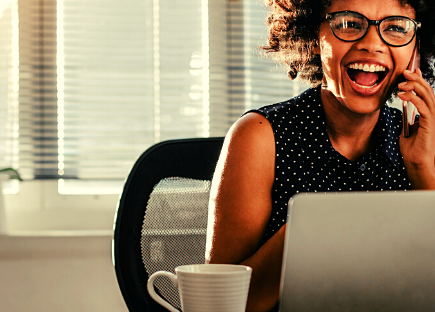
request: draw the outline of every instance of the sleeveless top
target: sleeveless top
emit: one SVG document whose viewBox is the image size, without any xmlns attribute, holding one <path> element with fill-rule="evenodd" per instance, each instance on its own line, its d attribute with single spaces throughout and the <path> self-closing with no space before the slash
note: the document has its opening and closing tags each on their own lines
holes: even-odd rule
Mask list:
<svg viewBox="0 0 435 312">
<path fill-rule="evenodd" d="M 374 130 L 377 136 L 377 143 L 374 150 L 353 162 L 343 156 L 333 148 L 326 130 L 325 117 L 321 100 L 319 87 L 308 90 L 296 97 L 289 100 L 250 111 L 263 115 L 270 123 L 274 132 L 276 153 L 275 160 L 275 179 L 272 191 L 272 213 L 265 231 L 264 242 L 268 240 L 286 221 L 287 217 L 288 201 L 293 195 L 302 192 L 322 192 L 388 190 L 405 190 L 411 188 L 399 148 L 399 139 L 402 129 L 401 113 L 399 109 L 392 108 L 385 104 L 381 109 L 379 119 Z"/>
</svg>

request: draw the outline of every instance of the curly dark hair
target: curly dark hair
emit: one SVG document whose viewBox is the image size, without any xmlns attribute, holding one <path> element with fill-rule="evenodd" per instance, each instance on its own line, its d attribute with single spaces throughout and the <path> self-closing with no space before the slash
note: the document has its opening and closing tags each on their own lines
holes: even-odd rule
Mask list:
<svg viewBox="0 0 435 312">
<path fill-rule="evenodd" d="M 278 63 L 286 66 L 289 78 L 294 79 L 298 76 L 303 80 L 315 86 L 321 83 L 323 73 L 320 55 L 314 53 L 314 49 L 319 45 L 318 31 L 320 26 L 320 18 L 324 8 L 330 5 L 330 0 L 264 0 L 266 5 L 270 7 L 270 12 L 266 21 L 269 31 L 267 46 L 262 47 L 267 53 L 268 57 Z M 403 5 L 409 4 L 416 12 L 416 18 L 422 25 L 417 34 L 420 41 L 421 69 L 423 76 L 432 87 L 435 83 L 435 75 L 434 71 L 435 59 L 435 27 L 433 27 L 433 18 L 435 14 L 435 0 L 398 0 Z"/>
</svg>

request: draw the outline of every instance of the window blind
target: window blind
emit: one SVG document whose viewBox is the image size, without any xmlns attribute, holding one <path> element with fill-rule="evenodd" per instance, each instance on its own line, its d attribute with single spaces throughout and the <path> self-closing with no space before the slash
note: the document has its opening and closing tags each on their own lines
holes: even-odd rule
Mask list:
<svg viewBox="0 0 435 312">
<path fill-rule="evenodd" d="M 18 6 L 19 22 L 18 26 L 19 40 L 19 127 L 19 168 L 24 178 L 44 179 L 56 176 L 57 170 L 57 98 L 56 61 L 56 4 L 54 0 L 49 1 L 27 0 L 18 0 Z"/>
<path fill-rule="evenodd" d="M 19 86 L 18 63 L 19 58 L 18 53 L 18 16 L 17 1 L 4 1 L 0 2 L 0 168 L 9 166 L 18 167 L 18 154 L 19 150 L 18 145 L 18 137 L 19 125 L 18 120 L 19 116 L 18 105 L 18 90 Z"/>
<path fill-rule="evenodd" d="M 58 0 L 57 15 L 58 40 L 57 45 L 58 99 L 58 113 L 60 122 L 58 130 L 58 175 L 63 178 L 90 179 L 113 179 L 125 176 L 131 163 L 145 147 L 155 142 L 156 130 L 154 94 L 153 21 L 152 1 L 122 0 Z"/>
<path fill-rule="evenodd" d="M 234 121 L 246 110 L 284 100 L 300 92 L 299 85 L 288 80 L 286 74 L 273 63 L 260 55 L 267 33 L 264 23 L 266 12 L 261 1 L 235 0 L 220 1 L 214 0 L 17 0 L 11 0 L 0 21 L 0 39 L 3 43 L 0 52 L 0 77 L 5 87 L 1 88 L 0 120 L 4 129 L 0 138 L 3 148 L 0 155 L 2 163 L 18 166 L 25 179 L 60 179 L 80 181 L 122 181 L 139 155 L 152 144 L 167 139 L 208 136 L 223 136 Z"/>
</svg>

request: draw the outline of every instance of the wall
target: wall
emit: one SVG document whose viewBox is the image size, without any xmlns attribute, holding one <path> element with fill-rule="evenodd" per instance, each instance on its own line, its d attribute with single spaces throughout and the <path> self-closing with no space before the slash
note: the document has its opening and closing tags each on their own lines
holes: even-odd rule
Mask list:
<svg viewBox="0 0 435 312">
<path fill-rule="evenodd" d="M 7 236 L 0 236 L 0 306 L 2 311 L 15 312 L 23 312 L 27 311 L 36 312 L 58 311 L 73 312 L 96 312 L 100 311 L 109 312 L 128 312 L 119 289 L 111 259 L 111 231 L 99 231 L 87 232 L 81 231 L 45 232 L 41 231 L 31 233 L 21 232 Z"/>
</svg>

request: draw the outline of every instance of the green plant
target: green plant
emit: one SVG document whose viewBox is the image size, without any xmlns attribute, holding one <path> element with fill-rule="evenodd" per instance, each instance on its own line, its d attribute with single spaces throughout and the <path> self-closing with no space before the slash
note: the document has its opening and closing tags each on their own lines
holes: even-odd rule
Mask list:
<svg viewBox="0 0 435 312">
<path fill-rule="evenodd" d="M 9 178 L 12 179 L 16 179 L 20 181 L 22 181 L 22 179 L 18 171 L 12 168 L 2 168 L 4 169 L 0 169 L 0 174 L 5 174 L 9 175 Z"/>
</svg>

